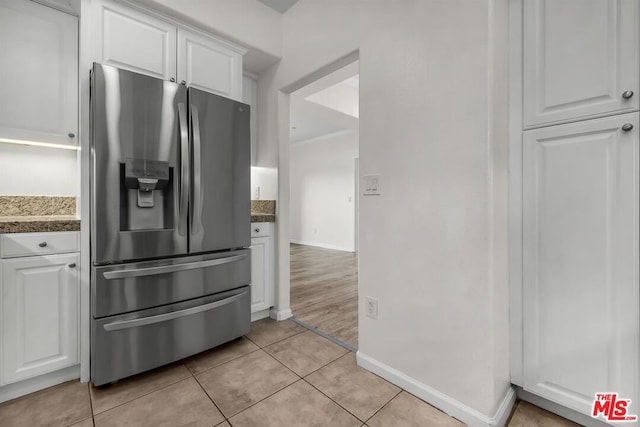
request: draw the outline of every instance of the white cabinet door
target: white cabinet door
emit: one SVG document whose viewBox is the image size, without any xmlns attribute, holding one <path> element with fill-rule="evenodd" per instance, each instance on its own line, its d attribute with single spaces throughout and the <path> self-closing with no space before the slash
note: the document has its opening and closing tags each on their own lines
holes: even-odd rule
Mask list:
<svg viewBox="0 0 640 427">
<path fill-rule="evenodd" d="M 95 61 L 136 72 L 167 80 L 176 77 L 176 27 L 169 23 L 138 11 L 110 1 L 94 1 L 93 31 Z"/>
<path fill-rule="evenodd" d="M 237 100 L 242 101 L 242 53 L 215 39 L 181 29 L 178 29 L 178 82 L 184 81 L 189 86 Z"/>
<path fill-rule="evenodd" d="M 251 239 L 251 248 L 252 279 L 251 286 L 251 311 L 252 313 L 270 308 L 272 306 L 273 292 L 273 256 L 272 237 L 258 237 Z"/>
<path fill-rule="evenodd" d="M 0 83 L 0 139 L 11 139 L 69 144 L 76 144 L 78 120 L 77 108 L 78 98 L 78 21 L 75 17 L 30 1 L 18 0 L 3 0 L 0 4 Z"/>
<path fill-rule="evenodd" d="M 638 290 L 639 236 L 639 184 L 638 165 L 639 121 L 635 113 L 523 132 L 523 234 L 524 388 L 550 400 L 589 415 L 595 392 L 618 392 L 620 397 L 633 400 L 632 414 L 638 414 L 638 378 L 639 294 Z"/>
<path fill-rule="evenodd" d="M 22 258 L 2 261 L 2 329 L 2 382 L 6 384 L 78 364 L 78 339 L 79 277 L 78 270 L 79 254 L 66 254 Z"/>
<path fill-rule="evenodd" d="M 525 0 L 524 5 L 524 117 L 525 128 L 543 124 L 556 123 L 638 109 L 639 88 L 638 0 Z M 632 91 L 634 95 L 627 99 L 622 96 L 625 91 Z"/>
</svg>

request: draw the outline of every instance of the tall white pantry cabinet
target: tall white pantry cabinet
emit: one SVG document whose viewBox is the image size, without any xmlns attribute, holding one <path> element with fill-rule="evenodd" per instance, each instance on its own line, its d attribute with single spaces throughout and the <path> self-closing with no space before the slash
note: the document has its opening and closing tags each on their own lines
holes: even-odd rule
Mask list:
<svg viewBox="0 0 640 427">
<path fill-rule="evenodd" d="M 516 175 L 511 192 L 520 203 L 511 210 L 520 229 L 521 258 L 512 262 L 512 294 L 522 298 L 513 305 L 512 314 L 516 349 L 513 353 L 522 360 L 513 360 L 512 381 L 528 392 L 587 416 L 591 415 L 595 394 L 599 392 L 618 392 L 621 398 L 632 399 L 631 414 L 639 413 L 638 398 L 639 322 L 639 158 L 640 126 L 638 110 L 640 96 L 639 43 L 639 8 L 637 0 L 527 0 L 512 2 L 521 14 L 521 74 L 515 77 L 522 103 L 519 131 L 512 128 L 512 163 L 511 174 Z"/>
</svg>

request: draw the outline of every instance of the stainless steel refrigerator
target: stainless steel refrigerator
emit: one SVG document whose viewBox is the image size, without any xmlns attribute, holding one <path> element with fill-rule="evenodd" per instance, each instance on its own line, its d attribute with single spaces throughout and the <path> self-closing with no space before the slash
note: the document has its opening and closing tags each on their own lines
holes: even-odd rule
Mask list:
<svg viewBox="0 0 640 427">
<path fill-rule="evenodd" d="M 96 63 L 91 72 L 91 255 L 92 261 L 91 284 L 92 309 L 91 340 L 91 374 L 94 385 L 101 385 L 178 360 L 239 337 L 250 329 L 250 165 L 249 106 L 232 100 L 179 84 Z"/>
</svg>

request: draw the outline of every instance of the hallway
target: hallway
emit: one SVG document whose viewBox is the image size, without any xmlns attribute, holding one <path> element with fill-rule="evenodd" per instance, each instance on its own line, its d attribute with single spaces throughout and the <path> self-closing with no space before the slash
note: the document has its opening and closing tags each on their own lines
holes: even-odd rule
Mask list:
<svg viewBox="0 0 640 427">
<path fill-rule="evenodd" d="M 291 283 L 291 308 L 295 318 L 357 349 L 358 345 L 358 288 L 357 255 L 351 252 L 346 252 L 296 244 L 290 244 Z"/>
</svg>

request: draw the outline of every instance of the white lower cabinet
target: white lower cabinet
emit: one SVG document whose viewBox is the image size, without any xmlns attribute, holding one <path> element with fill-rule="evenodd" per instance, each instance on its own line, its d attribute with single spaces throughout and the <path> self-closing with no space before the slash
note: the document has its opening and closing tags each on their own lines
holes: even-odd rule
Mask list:
<svg viewBox="0 0 640 427">
<path fill-rule="evenodd" d="M 251 278 L 251 313 L 255 313 L 267 310 L 273 305 L 274 279 L 274 262 L 273 225 L 270 223 L 252 223 L 251 254 L 252 271 Z"/>
<path fill-rule="evenodd" d="M 75 370 L 79 363 L 79 338 L 80 256 L 77 250 L 78 232 L 0 234 L 0 387 L 0 402 L 75 378 L 77 374 Z"/>
<path fill-rule="evenodd" d="M 552 401 L 590 416 L 595 393 L 616 391 L 621 398 L 632 399 L 631 414 L 638 414 L 639 308 L 639 148 L 639 115 L 634 113 L 523 132 L 523 297 L 524 389 Z"/>
<path fill-rule="evenodd" d="M 2 384 L 7 384 L 77 364 L 79 360 L 78 340 L 79 320 L 79 277 L 77 273 L 79 262 L 79 253 L 28 257 L 2 261 Z"/>
</svg>

